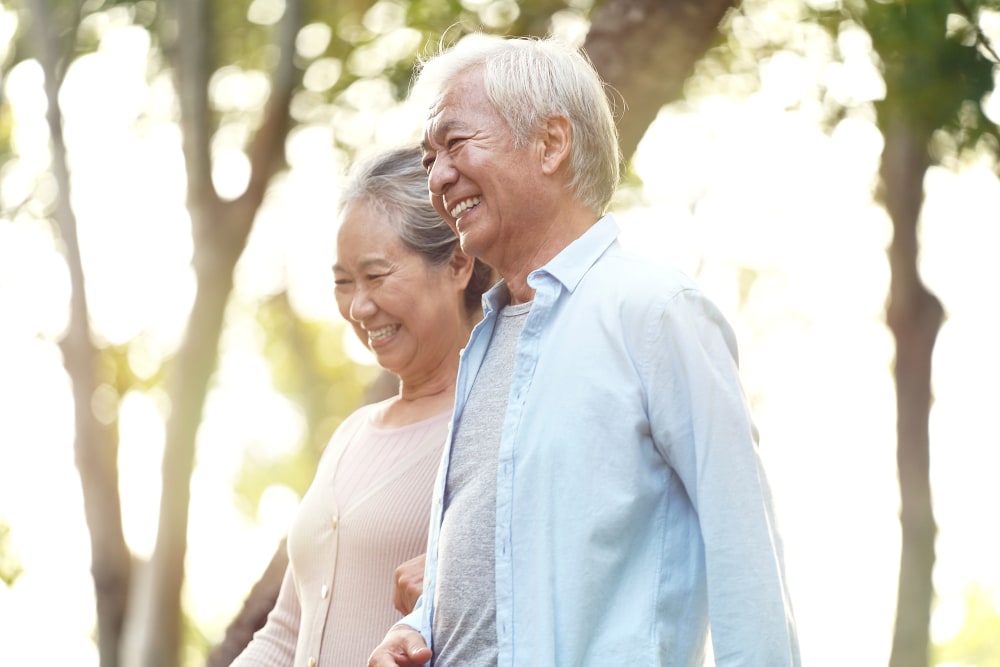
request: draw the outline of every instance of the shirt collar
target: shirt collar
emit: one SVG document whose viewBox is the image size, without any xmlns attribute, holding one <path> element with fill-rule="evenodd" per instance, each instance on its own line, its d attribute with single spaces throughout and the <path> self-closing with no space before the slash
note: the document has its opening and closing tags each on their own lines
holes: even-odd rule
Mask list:
<svg viewBox="0 0 1000 667">
<path fill-rule="evenodd" d="M 612 215 L 608 214 L 602 217 L 583 234 L 561 251 L 545 265 L 531 272 L 528 277 L 528 285 L 537 289 L 540 275 L 550 275 L 563 285 L 568 291 L 572 292 L 589 269 L 598 259 L 618 238 L 619 228 Z M 483 307 L 486 314 L 504 307 L 509 301 L 509 294 L 505 281 L 501 281 L 483 295 Z"/>
<path fill-rule="evenodd" d="M 608 214 L 602 217 L 583 234 L 564 249 L 545 265 L 529 274 L 528 283 L 531 287 L 536 287 L 537 276 L 548 274 L 561 283 L 569 292 L 573 291 L 591 267 L 617 239 L 619 228 L 612 215 Z"/>
</svg>

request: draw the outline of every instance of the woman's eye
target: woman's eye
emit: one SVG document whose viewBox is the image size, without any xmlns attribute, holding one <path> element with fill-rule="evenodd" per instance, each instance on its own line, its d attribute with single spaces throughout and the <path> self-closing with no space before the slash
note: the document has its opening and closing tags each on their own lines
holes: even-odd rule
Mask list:
<svg viewBox="0 0 1000 667">
<path fill-rule="evenodd" d="M 345 278 L 341 278 L 339 279 L 335 279 L 335 285 L 338 286 L 342 286 L 350 284 L 350 280 Z"/>
</svg>

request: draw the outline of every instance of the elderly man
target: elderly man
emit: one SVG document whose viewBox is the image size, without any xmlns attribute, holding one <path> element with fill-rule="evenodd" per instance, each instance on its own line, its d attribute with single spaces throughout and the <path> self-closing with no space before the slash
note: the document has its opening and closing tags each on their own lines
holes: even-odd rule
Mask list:
<svg viewBox="0 0 1000 667">
<path fill-rule="evenodd" d="M 369 660 L 370 667 L 432 663 L 437 667 L 604 666 L 702 665 L 710 626 L 716 664 L 776 667 L 801 663 L 770 493 L 756 448 L 756 433 L 738 377 L 736 341 L 722 315 L 689 278 L 626 253 L 619 245 L 615 220 L 605 213 L 618 181 L 620 160 L 615 125 L 603 84 L 584 55 L 554 40 L 480 38 L 463 42 L 422 64 L 415 90 L 433 99 L 424 135 L 424 161 L 434 208 L 457 230 L 463 251 L 492 265 L 504 279 L 484 297 L 485 318 L 473 332 L 460 364 L 454 416 L 435 491 L 423 593 L 414 611 L 391 629 Z"/>
</svg>

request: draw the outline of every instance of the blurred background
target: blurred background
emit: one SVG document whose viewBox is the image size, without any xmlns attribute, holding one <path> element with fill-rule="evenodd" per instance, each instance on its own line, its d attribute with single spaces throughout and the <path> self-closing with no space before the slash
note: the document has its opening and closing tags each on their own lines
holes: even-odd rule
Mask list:
<svg viewBox="0 0 1000 667">
<path fill-rule="evenodd" d="M 1000 666 L 1000 426 L 1000 300 L 1000 200 L 997 77 L 1000 7 L 998 0 L 745 0 L 340 0 L 2 0 L 0 21 L 0 665 L 46 662 L 84 667 L 205 665 L 270 563 L 327 439 L 342 418 L 380 391 L 379 371 L 335 311 L 332 280 L 338 182 L 353 158 L 366 150 L 418 140 L 425 107 L 405 99 L 415 60 L 475 29 L 516 36 L 555 33 L 586 48 L 617 100 L 622 146 L 629 168 L 614 208 L 627 246 L 692 275 L 735 325 L 743 378 L 761 434 L 760 447 L 776 496 L 804 662 L 808 666 Z"/>
</svg>

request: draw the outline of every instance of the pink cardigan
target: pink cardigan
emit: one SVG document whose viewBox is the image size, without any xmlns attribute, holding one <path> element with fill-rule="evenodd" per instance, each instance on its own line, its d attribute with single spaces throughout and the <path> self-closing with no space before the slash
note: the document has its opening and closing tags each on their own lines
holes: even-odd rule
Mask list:
<svg viewBox="0 0 1000 667">
<path fill-rule="evenodd" d="M 289 565 L 274 609 L 264 626 L 234 663 L 232 667 L 365 667 L 369 654 L 401 615 L 392 607 L 393 573 L 399 564 L 425 552 L 432 489 L 449 423 L 450 411 L 415 424 L 389 430 L 376 427 L 370 418 L 380 403 L 358 409 L 337 429 L 323 455 L 315 477 L 298 510 L 288 535 Z"/>
</svg>

